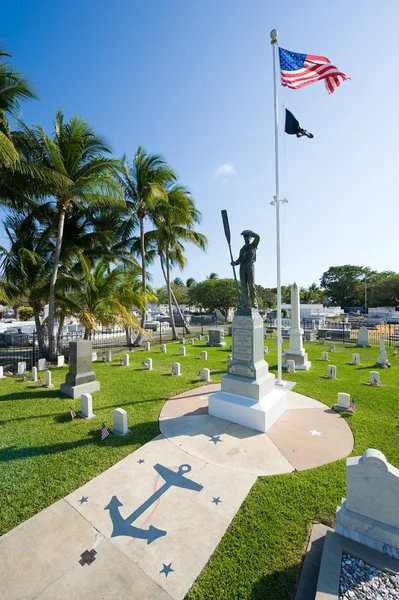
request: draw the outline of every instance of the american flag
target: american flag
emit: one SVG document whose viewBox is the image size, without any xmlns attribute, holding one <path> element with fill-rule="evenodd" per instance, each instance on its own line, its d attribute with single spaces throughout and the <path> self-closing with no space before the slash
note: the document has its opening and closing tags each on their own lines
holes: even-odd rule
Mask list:
<svg viewBox="0 0 399 600">
<path fill-rule="evenodd" d="M 279 47 L 281 77 L 282 85 L 295 90 L 315 82 L 324 79 L 326 88 L 329 93 L 333 93 L 338 86 L 344 81 L 350 79 L 346 74 L 342 72 L 336 67 L 325 57 L 299 53 L 289 51 Z"/>
<path fill-rule="evenodd" d="M 37 383 L 38 386 L 41 386 L 42 384 L 41 378 L 42 377 L 38 376 Z"/>
<path fill-rule="evenodd" d="M 291 372 L 290 366 L 287 366 L 287 371 L 288 373 Z"/>
<path fill-rule="evenodd" d="M 376 378 L 374 378 L 374 385 L 379 386 L 381 387 L 382 385 L 382 383 Z"/>
<path fill-rule="evenodd" d="M 5 376 L 11 376 L 14 374 L 10 371 L 8 370 L 4 372 Z"/>
<path fill-rule="evenodd" d="M 353 398 L 349 405 L 347 409 L 348 412 L 354 413 L 356 411 L 355 404 L 355 399 Z"/>
<path fill-rule="evenodd" d="M 76 415 L 77 416 L 75 412 L 71 406 L 69 406 L 69 409 L 72 420 L 75 419 Z"/>
<path fill-rule="evenodd" d="M 101 438 L 102 442 L 107 436 L 108 438 L 109 432 L 104 423 L 103 421 L 102 425 L 101 434 Z"/>
<path fill-rule="evenodd" d="M 171 374 L 172 376 L 176 375 L 175 369 L 172 367 Z"/>
<path fill-rule="evenodd" d="M 24 382 L 28 381 L 28 378 L 26 374 L 24 374 L 23 379 Z"/>
<path fill-rule="evenodd" d="M 147 364 L 146 361 L 142 361 L 142 366 L 145 368 L 147 368 Z"/>
</svg>

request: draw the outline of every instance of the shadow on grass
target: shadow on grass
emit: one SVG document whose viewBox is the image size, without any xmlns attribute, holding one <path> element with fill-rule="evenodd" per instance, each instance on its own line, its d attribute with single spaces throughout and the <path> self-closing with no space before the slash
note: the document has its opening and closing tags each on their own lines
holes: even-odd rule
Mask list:
<svg viewBox="0 0 399 600">
<path fill-rule="evenodd" d="M 300 572 L 301 563 L 289 566 L 282 570 L 273 572 L 273 573 L 262 576 L 258 581 L 253 584 L 250 596 L 249 597 L 250 600 L 264 600 L 267 598 L 279 598 L 279 600 L 292 600 L 295 598 L 295 594 Z"/>
<path fill-rule="evenodd" d="M 63 442 L 50 445 L 36 446 L 21 448 L 14 445 L 0 449 L 0 462 L 7 462 L 44 455 L 49 455 L 61 453 L 73 449 L 90 446 L 98 446 L 117 447 L 139 443 L 141 445 L 151 440 L 159 434 L 158 421 L 152 421 L 132 426 L 130 433 L 125 436 L 120 436 L 114 435 L 110 430 L 110 434 L 103 442 L 101 439 L 101 425 L 94 429 L 90 430 L 85 438 L 69 442 Z"/>
<path fill-rule="evenodd" d="M 25 400 L 52 399 L 57 398 L 61 399 L 65 399 L 68 397 L 61 395 L 59 390 L 47 388 L 43 388 L 43 390 L 34 394 L 26 392 L 16 392 L 8 394 L 3 395 L 0 397 L 0 401 L 6 401 L 10 400 L 14 401 L 19 400 Z M 38 390 L 37 386 L 31 387 L 27 389 L 32 389 Z"/>
</svg>

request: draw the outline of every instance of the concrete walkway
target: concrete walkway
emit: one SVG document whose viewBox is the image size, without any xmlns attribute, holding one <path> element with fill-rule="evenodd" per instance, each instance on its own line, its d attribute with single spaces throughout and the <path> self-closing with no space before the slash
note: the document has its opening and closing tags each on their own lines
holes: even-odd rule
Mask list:
<svg viewBox="0 0 399 600">
<path fill-rule="evenodd" d="M 259 475 L 271 475 L 310 468 L 347 456 L 353 448 L 352 434 L 344 419 L 317 401 L 289 391 L 288 410 L 266 435 L 207 415 L 207 397 L 220 386 L 208 385 L 180 395 L 166 402 L 160 417 L 160 427 L 162 434 L 65 498 L 51 506 L 0 538 L 0 600 L 89 600 L 112 599 L 125 600 L 182 599 L 208 561 L 240 506 Z"/>
</svg>

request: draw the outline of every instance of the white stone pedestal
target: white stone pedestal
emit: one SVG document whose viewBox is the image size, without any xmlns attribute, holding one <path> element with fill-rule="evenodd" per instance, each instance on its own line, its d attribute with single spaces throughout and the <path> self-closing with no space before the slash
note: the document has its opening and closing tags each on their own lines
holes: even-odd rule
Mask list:
<svg viewBox="0 0 399 600">
<path fill-rule="evenodd" d="M 275 389 L 275 377 L 268 372 L 268 364 L 264 361 L 263 344 L 263 321 L 256 309 L 241 309 L 237 313 L 232 322 L 233 348 L 232 360 L 228 362 L 228 374 L 221 378 L 221 390 L 209 396 L 209 414 L 265 433 L 286 410 L 286 389 Z"/>
</svg>

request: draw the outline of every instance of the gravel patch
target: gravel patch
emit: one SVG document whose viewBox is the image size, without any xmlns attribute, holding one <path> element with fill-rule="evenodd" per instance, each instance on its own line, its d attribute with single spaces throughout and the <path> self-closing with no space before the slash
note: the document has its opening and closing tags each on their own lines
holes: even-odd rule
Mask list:
<svg viewBox="0 0 399 600">
<path fill-rule="evenodd" d="M 353 557 L 347 554 L 343 554 L 341 564 L 340 589 L 339 600 L 399 600 L 399 575 L 386 573 L 370 565 L 366 564 L 361 560 Z"/>
</svg>

